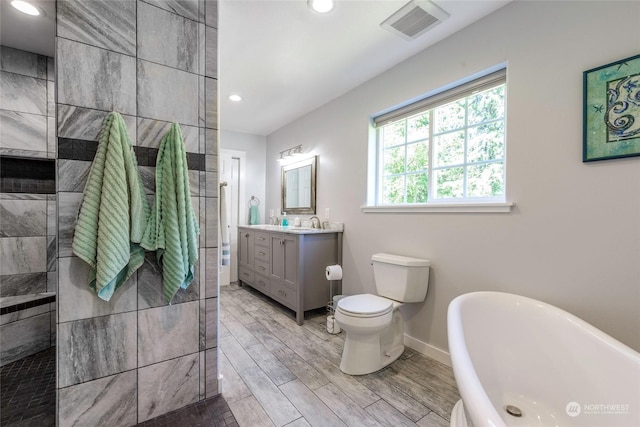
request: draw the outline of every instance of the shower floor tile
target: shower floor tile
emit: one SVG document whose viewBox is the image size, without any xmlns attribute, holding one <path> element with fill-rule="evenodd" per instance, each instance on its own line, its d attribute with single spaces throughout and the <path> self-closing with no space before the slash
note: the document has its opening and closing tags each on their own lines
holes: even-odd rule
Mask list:
<svg viewBox="0 0 640 427">
<path fill-rule="evenodd" d="M 55 402 L 56 398 L 55 381 L 55 346 L 46 350 L 8 364 L 0 368 L 0 426 L 35 426 L 42 427 L 55 426 Z"/>
</svg>

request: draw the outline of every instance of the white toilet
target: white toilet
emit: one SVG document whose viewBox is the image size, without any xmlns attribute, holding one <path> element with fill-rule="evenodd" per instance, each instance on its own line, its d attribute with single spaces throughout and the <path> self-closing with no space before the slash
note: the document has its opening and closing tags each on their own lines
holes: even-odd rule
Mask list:
<svg viewBox="0 0 640 427">
<path fill-rule="evenodd" d="M 379 253 L 372 256 L 375 284 L 379 295 L 363 294 L 346 297 L 339 300 L 335 312 L 335 319 L 340 327 L 346 331 L 346 337 L 340 367 L 344 373 L 352 375 L 363 375 L 377 371 L 396 360 L 404 352 L 403 335 L 403 320 L 398 308 L 404 303 L 424 301 L 428 287 L 430 260 L 413 258 L 383 253 Z"/>
</svg>

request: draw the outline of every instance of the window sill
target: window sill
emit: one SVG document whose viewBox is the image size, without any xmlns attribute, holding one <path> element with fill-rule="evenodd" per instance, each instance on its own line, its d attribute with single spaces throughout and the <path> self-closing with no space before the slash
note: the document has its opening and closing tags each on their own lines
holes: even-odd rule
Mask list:
<svg viewBox="0 0 640 427">
<path fill-rule="evenodd" d="M 363 213 L 509 213 L 515 204 L 512 202 L 490 202 L 488 203 L 447 203 L 415 205 L 396 205 L 372 206 L 362 205 L 361 209 Z"/>
</svg>

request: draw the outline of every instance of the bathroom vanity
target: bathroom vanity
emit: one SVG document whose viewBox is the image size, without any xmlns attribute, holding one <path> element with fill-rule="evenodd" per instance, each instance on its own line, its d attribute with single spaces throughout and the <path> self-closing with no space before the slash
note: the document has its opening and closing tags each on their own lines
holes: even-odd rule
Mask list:
<svg viewBox="0 0 640 427">
<path fill-rule="evenodd" d="M 298 325 L 302 325 L 304 321 L 304 312 L 326 306 L 330 298 L 330 285 L 325 276 L 325 268 L 329 265 L 340 264 L 342 256 L 342 229 L 318 229 L 264 225 L 238 226 L 238 277 L 240 282 L 249 285 L 295 312 Z M 333 283 L 335 294 L 340 290 L 341 282 Z"/>
</svg>

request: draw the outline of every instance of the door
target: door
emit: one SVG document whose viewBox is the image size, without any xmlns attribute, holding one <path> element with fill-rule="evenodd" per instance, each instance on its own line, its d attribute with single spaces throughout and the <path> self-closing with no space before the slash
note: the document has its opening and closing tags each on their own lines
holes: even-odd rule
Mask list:
<svg viewBox="0 0 640 427">
<path fill-rule="evenodd" d="M 245 153 L 241 151 L 222 149 L 220 153 L 221 158 L 220 167 L 220 181 L 227 183 L 226 189 L 227 201 L 227 215 L 229 228 L 230 242 L 230 257 L 231 261 L 230 265 L 222 266 L 220 272 L 220 284 L 225 285 L 238 280 L 238 231 L 237 227 L 240 223 L 240 218 L 245 218 L 245 209 L 244 204 L 240 204 L 240 200 L 244 200 L 244 175 Z"/>
</svg>

